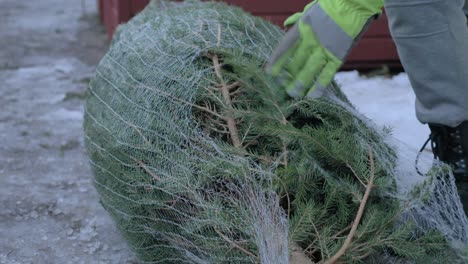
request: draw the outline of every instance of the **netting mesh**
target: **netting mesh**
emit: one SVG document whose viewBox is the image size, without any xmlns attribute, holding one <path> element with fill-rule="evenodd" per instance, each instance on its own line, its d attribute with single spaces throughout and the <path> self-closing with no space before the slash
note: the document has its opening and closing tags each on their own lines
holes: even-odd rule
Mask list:
<svg viewBox="0 0 468 264">
<path fill-rule="evenodd" d="M 453 178 L 443 166 L 434 166 L 427 178 L 416 179 L 413 167 L 404 166 L 406 158 L 394 143 L 389 143 L 389 133 L 378 129 L 356 111 L 334 83 L 327 98 L 308 100 L 292 100 L 263 72 L 262 67 L 283 33 L 278 27 L 235 8 L 219 3 L 153 1 L 141 14 L 119 29 L 108 52 L 100 63 L 89 88 L 85 114 L 85 139 L 102 204 L 113 216 L 122 232 L 143 261 L 154 263 L 300 263 L 341 260 L 347 263 L 373 261 L 377 259 L 409 260 L 418 262 L 460 257 L 453 252 L 454 245 L 467 239 L 467 222 L 457 196 Z"/>
</svg>

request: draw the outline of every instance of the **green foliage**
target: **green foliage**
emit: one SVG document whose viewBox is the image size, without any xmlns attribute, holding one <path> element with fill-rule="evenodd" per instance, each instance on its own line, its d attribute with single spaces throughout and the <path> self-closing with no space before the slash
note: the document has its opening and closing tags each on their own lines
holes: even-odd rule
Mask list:
<svg viewBox="0 0 468 264">
<path fill-rule="evenodd" d="M 282 88 L 263 72 L 262 67 L 282 33 L 280 29 L 239 9 L 219 3 L 202 3 L 194 1 L 176 4 L 154 0 L 147 9 L 128 24 L 120 28 L 109 51 L 99 65 L 89 88 L 85 116 L 86 143 L 102 204 L 113 216 L 122 232 L 142 260 L 157 263 L 256 263 L 273 259 L 279 263 L 287 263 L 287 249 L 271 255 L 271 248 L 283 249 L 283 245 L 299 245 L 307 257 L 316 262 L 327 260 L 339 251 L 351 229 L 366 189 L 371 184 L 372 191 L 352 242 L 341 259 L 347 263 L 365 263 L 386 252 L 394 258 L 414 260 L 439 254 L 446 249 L 446 243 L 437 232 L 415 233 L 412 223 L 395 224 L 404 208 L 397 199 L 387 195 L 394 191 L 395 183 L 392 174 L 396 159 L 395 153 L 384 141 L 386 135 L 357 113 L 335 83 L 330 88 L 335 95 L 328 99 L 298 100 L 287 99 Z"/>
</svg>

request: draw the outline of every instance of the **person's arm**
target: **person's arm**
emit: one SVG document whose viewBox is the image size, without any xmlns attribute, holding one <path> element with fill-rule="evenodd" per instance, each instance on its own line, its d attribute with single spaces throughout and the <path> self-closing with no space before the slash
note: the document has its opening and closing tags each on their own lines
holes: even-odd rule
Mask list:
<svg viewBox="0 0 468 264">
<path fill-rule="evenodd" d="M 303 12 L 295 14 L 285 21 L 286 26 L 295 24 L 279 44 L 265 68 L 285 86 L 288 94 L 293 97 L 317 97 L 332 81 L 335 74 L 354 45 L 368 26 L 381 12 L 383 5 L 383 0 L 317 0 L 306 6 Z"/>
</svg>

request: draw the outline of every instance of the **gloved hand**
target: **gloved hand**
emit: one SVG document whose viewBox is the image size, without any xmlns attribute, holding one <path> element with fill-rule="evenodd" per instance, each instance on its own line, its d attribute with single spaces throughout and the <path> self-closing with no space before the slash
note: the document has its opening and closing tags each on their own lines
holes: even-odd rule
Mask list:
<svg viewBox="0 0 468 264">
<path fill-rule="evenodd" d="M 319 97 L 325 92 L 326 88 L 332 81 L 334 76 L 353 46 L 371 22 L 382 12 L 383 0 L 316 0 L 305 7 L 304 11 L 293 15 L 284 22 L 286 26 L 295 24 L 293 28 L 285 35 L 266 66 L 266 70 L 279 80 L 286 88 L 287 93 L 293 97 Z"/>
</svg>

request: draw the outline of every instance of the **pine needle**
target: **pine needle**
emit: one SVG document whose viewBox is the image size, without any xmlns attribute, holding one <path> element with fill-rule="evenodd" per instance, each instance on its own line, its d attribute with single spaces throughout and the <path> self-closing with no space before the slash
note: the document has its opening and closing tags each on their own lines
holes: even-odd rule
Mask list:
<svg viewBox="0 0 468 264">
<path fill-rule="evenodd" d="M 373 154 L 372 150 L 369 150 L 370 174 L 370 178 L 368 183 L 366 189 L 363 199 L 362 199 L 357 213 L 351 229 L 345 241 L 339 251 L 333 256 L 329 260 L 325 261 L 325 264 L 333 264 L 337 262 L 345 253 L 351 244 L 351 242 L 356 232 L 358 226 L 360 222 L 369 197 L 372 189 L 375 175 L 375 166 L 374 161 Z"/>
</svg>

